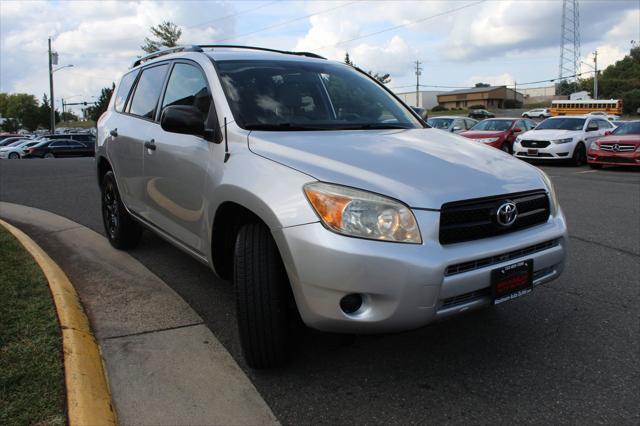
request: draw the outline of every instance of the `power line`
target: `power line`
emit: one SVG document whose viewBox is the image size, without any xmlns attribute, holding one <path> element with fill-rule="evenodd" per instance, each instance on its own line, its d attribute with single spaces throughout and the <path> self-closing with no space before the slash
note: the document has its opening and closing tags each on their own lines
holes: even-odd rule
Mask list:
<svg viewBox="0 0 640 426">
<path fill-rule="evenodd" d="M 217 43 L 236 39 L 241 38 L 268 30 L 288 24 L 294 22 L 298 21 L 314 16 L 326 13 L 348 6 L 352 4 L 357 3 L 357 1 L 350 1 L 352 2 L 345 3 L 338 6 L 327 9 L 317 12 L 298 17 L 271 25 L 254 31 L 227 38 L 215 40 L 214 43 Z"/>
<path fill-rule="evenodd" d="M 195 28 L 209 24 L 241 15 L 247 13 L 253 12 L 271 5 L 276 3 L 279 1 L 271 1 L 256 7 L 243 10 L 218 18 L 211 20 L 206 21 L 190 26 L 186 26 L 183 28 L 188 29 Z"/>
<path fill-rule="evenodd" d="M 383 33 L 391 31 L 435 18 L 459 11 L 460 10 L 477 5 L 486 1 L 487 0 L 481 0 L 459 7 L 455 8 L 442 12 L 426 17 L 417 20 L 387 28 L 357 37 L 337 42 L 337 43 L 316 48 L 318 50 L 330 47 L 334 47 L 343 44 L 358 40 Z"/>
</svg>

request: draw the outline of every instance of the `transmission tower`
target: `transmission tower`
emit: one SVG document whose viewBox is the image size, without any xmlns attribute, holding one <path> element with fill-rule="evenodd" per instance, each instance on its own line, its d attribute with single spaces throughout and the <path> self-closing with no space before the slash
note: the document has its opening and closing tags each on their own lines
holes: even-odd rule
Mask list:
<svg viewBox="0 0 640 426">
<path fill-rule="evenodd" d="M 579 9 L 578 0 L 563 0 L 562 11 L 560 50 L 559 80 L 568 79 L 577 79 L 576 75 L 579 73 L 581 60 L 580 53 L 580 38 Z"/>
</svg>

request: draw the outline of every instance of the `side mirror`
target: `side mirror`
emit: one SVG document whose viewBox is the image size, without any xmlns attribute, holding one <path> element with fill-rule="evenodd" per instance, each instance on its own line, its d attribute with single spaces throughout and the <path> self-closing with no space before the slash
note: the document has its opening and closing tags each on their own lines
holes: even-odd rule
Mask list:
<svg viewBox="0 0 640 426">
<path fill-rule="evenodd" d="M 205 133 L 205 118 L 201 111 L 196 106 L 175 105 L 164 108 L 161 115 L 160 123 L 163 130 L 174 133 L 187 134 L 204 137 Z"/>
<path fill-rule="evenodd" d="M 598 130 L 598 128 L 597 124 L 593 123 L 589 123 L 586 130 L 587 132 L 596 131 Z"/>
<path fill-rule="evenodd" d="M 606 130 L 608 131 L 605 131 L 604 135 L 607 136 L 612 134 L 612 131 L 610 130 Z"/>
<path fill-rule="evenodd" d="M 459 126 L 455 126 L 452 128 L 452 132 L 457 132 L 462 130 L 463 129 Z"/>
<path fill-rule="evenodd" d="M 514 127 L 513 132 L 516 133 L 522 132 L 522 129 L 520 128 L 515 128 Z"/>
</svg>

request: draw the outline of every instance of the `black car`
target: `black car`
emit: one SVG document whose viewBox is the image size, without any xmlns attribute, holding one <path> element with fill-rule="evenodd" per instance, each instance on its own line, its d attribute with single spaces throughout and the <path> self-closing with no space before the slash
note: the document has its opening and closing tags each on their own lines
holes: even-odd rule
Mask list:
<svg viewBox="0 0 640 426">
<path fill-rule="evenodd" d="M 471 110 L 467 116 L 471 118 L 478 119 L 495 118 L 495 114 L 491 113 L 491 112 L 484 109 L 477 109 L 475 110 Z"/>
<path fill-rule="evenodd" d="M 46 140 L 28 149 L 23 158 L 52 158 L 75 157 L 90 157 L 95 155 L 95 149 L 87 144 L 86 144 L 69 139 L 56 139 L 52 140 Z"/>
<path fill-rule="evenodd" d="M 53 134 L 43 135 L 42 137 L 49 140 L 58 139 L 74 140 L 86 144 L 87 142 L 95 144 L 95 136 L 90 133 L 74 133 L 70 134 Z"/>
</svg>

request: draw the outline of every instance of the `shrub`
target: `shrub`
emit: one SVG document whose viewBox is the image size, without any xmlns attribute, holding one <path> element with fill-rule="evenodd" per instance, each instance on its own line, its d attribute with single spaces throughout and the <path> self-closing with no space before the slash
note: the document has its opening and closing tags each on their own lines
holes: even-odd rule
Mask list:
<svg viewBox="0 0 640 426">
<path fill-rule="evenodd" d="M 523 103 L 515 99 L 505 99 L 503 103 L 503 107 L 506 108 L 521 108 Z"/>
<path fill-rule="evenodd" d="M 478 105 L 472 105 L 467 108 L 470 110 L 486 109 L 485 108 L 485 106 L 480 104 L 476 104 Z"/>
<path fill-rule="evenodd" d="M 430 110 L 435 112 L 440 111 L 445 111 L 449 110 L 445 107 L 441 105 L 436 105 Z"/>
<path fill-rule="evenodd" d="M 623 108 L 624 113 L 629 114 L 637 114 L 640 107 L 640 89 L 633 89 L 622 94 Z"/>
</svg>

